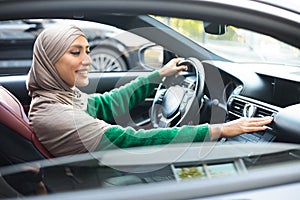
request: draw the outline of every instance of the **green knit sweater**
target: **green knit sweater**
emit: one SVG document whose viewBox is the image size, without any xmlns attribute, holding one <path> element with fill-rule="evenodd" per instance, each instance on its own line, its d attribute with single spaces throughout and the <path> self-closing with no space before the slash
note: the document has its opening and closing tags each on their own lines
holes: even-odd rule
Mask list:
<svg viewBox="0 0 300 200">
<path fill-rule="evenodd" d="M 188 142 L 197 142 L 204 141 L 204 139 L 210 139 L 208 123 L 203 125 L 175 127 L 171 128 L 162 128 L 146 130 L 142 129 L 136 130 L 131 127 L 127 127 L 125 128 L 117 125 L 113 125 L 106 131 L 99 144 L 97 150 L 103 150 L 117 147 L 122 148 L 141 146 Z M 140 103 L 152 93 L 162 79 L 158 71 L 155 71 L 146 77 L 140 77 L 131 82 L 126 85 L 102 94 L 95 94 L 90 96 L 88 100 L 87 112 L 92 116 L 107 121 L 111 121 L 117 117 L 124 114 Z"/>
</svg>

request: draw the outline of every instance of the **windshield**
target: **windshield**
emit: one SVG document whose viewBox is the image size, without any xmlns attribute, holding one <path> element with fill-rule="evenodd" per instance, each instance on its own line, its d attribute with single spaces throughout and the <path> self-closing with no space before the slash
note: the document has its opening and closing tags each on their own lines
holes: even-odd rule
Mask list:
<svg viewBox="0 0 300 200">
<path fill-rule="evenodd" d="M 224 34 L 220 35 L 209 34 L 204 31 L 203 21 L 186 19 L 159 17 L 154 17 L 157 19 L 173 29 L 174 29 L 215 54 L 233 62 L 248 63 L 268 63 L 284 65 L 300 66 L 300 51 L 299 49 L 268 36 L 251 31 L 231 26 L 227 26 Z"/>
</svg>

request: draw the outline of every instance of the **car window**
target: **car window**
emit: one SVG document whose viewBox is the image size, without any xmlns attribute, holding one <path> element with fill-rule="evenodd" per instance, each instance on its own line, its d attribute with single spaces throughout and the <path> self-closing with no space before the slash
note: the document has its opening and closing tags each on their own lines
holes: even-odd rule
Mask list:
<svg viewBox="0 0 300 200">
<path fill-rule="evenodd" d="M 300 50 L 294 47 L 269 36 L 258 33 L 233 26 L 226 26 L 226 30 L 224 34 L 209 34 L 203 30 L 207 23 L 199 20 L 184 19 L 168 17 L 170 18 L 156 16 L 155 18 L 189 38 L 217 55 L 234 62 L 245 63 L 257 63 L 285 65 L 300 66 Z"/>
<path fill-rule="evenodd" d="M 300 193 L 300 67 L 300 6 L 297 0 L 170 0 L 139 1 L 135 0 L 72 1 L 68 0 L 52 1 L 22 1 L 0 0 L 0 187 L 0 199 L 50 200 L 113 199 L 162 199 L 299 199 Z M 76 87 L 66 88 L 66 84 L 54 83 L 47 72 L 35 74 L 32 85 L 26 75 L 31 66 L 34 40 L 44 28 L 60 23 L 72 23 L 80 27 L 89 40 L 92 62 L 88 82 L 86 69 L 73 69 L 80 81 L 75 80 Z M 178 69 L 187 69 L 166 77 L 160 77 L 159 73 L 150 73 L 154 69 L 158 69 L 174 57 L 182 57 L 177 62 Z M 53 19 L 62 16 L 72 17 L 79 19 L 87 18 L 93 21 Z M 231 24 L 230 26 L 205 22 L 211 20 Z M 272 116 L 272 121 L 261 122 L 260 118 Z M 29 19 L 1 21 L 7 19 L 16 19 L 21 16 Z M 268 33 L 264 35 L 249 30 Z M 296 48 L 279 40 L 293 44 Z M 25 74 L 17 77 L 11 74 Z M 34 17 L 47 19 L 30 19 Z"/>
<path fill-rule="evenodd" d="M 54 24 L 65 23 L 74 24 L 80 27 L 87 36 L 91 49 L 91 56 L 93 63 L 90 70 L 92 72 L 115 71 L 125 71 L 132 70 L 139 71 L 150 70 L 149 68 L 145 68 L 139 63 L 138 54 L 140 48 L 150 42 L 142 37 L 136 35 L 109 25 L 101 24 L 93 22 L 78 20 L 48 19 L 30 19 L 28 20 L 16 20 L 0 21 L 0 74 L 3 75 L 12 75 L 27 74 L 31 66 L 31 62 L 34 42 L 39 33 L 45 28 Z"/>
</svg>

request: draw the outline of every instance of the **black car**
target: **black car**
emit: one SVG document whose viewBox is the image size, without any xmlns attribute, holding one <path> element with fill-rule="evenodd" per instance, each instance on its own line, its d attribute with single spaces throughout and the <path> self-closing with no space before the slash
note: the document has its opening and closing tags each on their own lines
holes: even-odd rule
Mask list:
<svg viewBox="0 0 300 200">
<path fill-rule="evenodd" d="M 130 43 L 125 39 L 129 33 L 115 27 L 103 24 L 81 20 L 51 19 L 26 19 L 22 20 L 18 20 L 0 21 L 0 74 L 22 74 L 27 73 L 31 65 L 31 62 L 33 50 L 33 44 L 37 36 L 44 28 L 55 24 L 64 23 L 74 24 L 78 26 L 83 30 L 87 37 L 91 48 L 91 57 L 93 61 L 93 65 L 90 72 L 101 71 L 126 71 L 135 68 L 141 67 L 138 61 L 137 52 L 141 46 L 145 45 L 150 42 L 134 34 L 129 35 L 135 40 L 140 42 L 135 44 Z"/>
<path fill-rule="evenodd" d="M 219 0 L 74 0 L 21 0 L 1 0 L 0 5 L 0 21 L 37 19 L 50 20 L 61 19 L 84 20 L 113 26 L 127 32 L 135 34 L 150 42 L 137 48 L 137 70 L 96 72 L 89 74 L 90 85 L 79 89 L 89 94 L 102 93 L 121 86 L 140 76 L 146 76 L 175 57 L 182 57 L 190 69 L 175 76 L 166 78 L 156 89 L 154 93 L 121 118 L 114 119 L 111 123 L 141 129 L 170 127 L 230 122 L 235 119 L 250 117 L 272 116 L 274 120 L 264 130 L 250 134 L 246 133 L 234 138 L 221 138 L 216 141 L 211 141 L 169 144 L 163 145 L 110 150 L 59 157 L 51 157 L 40 143 L 28 124 L 27 112 L 31 99 L 25 85 L 27 74 L 6 73 L 0 77 L 0 197 L 4 199 L 37 199 L 41 200 L 68 199 L 132 199 L 267 199 L 281 199 L 298 200 L 300 195 L 300 51 L 300 4 L 294 0 L 233 0 L 229 1 Z M 163 94 L 173 86 L 179 88 L 181 92 L 170 97 Z M 27 48 L 17 45 L 18 55 L 28 58 Z M 11 44 L 6 49 L 1 45 L 1 56 L 8 52 L 7 56 L 11 56 Z M 169 108 L 173 111 L 170 116 L 161 110 Z M 127 42 L 136 43 L 136 39 L 126 36 Z M 29 37 L 35 38 L 26 32 L 21 32 Z M 113 38 L 123 38 L 121 33 Z M 29 24 L 35 29 L 37 25 Z M 19 63 L 17 57 L 13 62 Z"/>
</svg>

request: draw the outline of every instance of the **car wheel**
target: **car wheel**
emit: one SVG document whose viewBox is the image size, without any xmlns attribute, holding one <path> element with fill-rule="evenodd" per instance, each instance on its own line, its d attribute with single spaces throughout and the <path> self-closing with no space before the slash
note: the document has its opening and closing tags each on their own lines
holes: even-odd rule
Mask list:
<svg viewBox="0 0 300 200">
<path fill-rule="evenodd" d="M 117 52 L 107 48 L 98 48 L 100 47 L 92 49 L 92 50 L 90 54 L 92 61 L 92 65 L 90 70 L 91 72 L 102 71 L 125 71 L 127 70 L 127 66 L 125 62 L 119 53 L 117 53 Z"/>
</svg>

